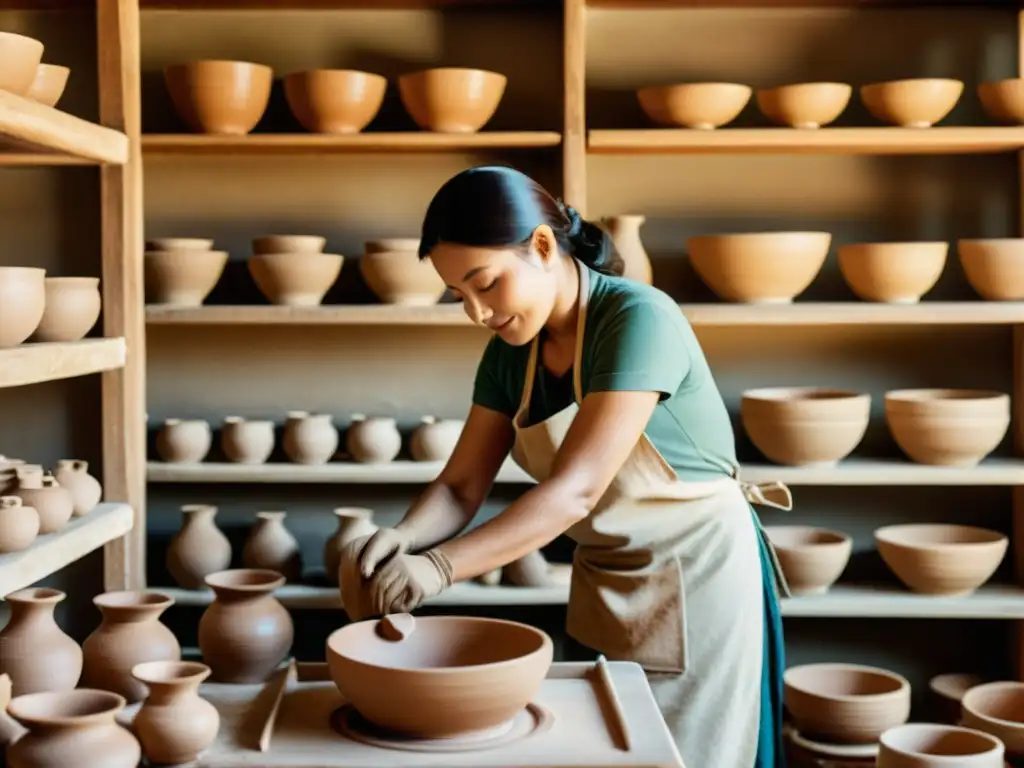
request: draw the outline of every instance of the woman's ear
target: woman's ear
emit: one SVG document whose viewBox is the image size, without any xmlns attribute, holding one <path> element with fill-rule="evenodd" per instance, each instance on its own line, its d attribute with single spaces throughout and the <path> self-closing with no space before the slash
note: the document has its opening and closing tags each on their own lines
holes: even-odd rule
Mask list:
<svg viewBox="0 0 1024 768">
<path fill-rule="evenodd" d="M 536 227 L 532 234 L 530 244 L 531 251 L 536 254 L 545 269 L 549 269 L 555 264 L 559 254 L 558 244 L 554 232 L 548 224 L 541 224 Z"/>
</svg>

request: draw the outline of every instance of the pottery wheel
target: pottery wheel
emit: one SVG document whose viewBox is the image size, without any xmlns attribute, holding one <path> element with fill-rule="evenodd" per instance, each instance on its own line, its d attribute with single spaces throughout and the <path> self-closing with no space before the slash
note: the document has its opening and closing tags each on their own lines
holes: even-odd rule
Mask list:
<svg viewBox="0 0 1024 768">
<path fill-rule="evenodd" d="M 531 702 L 512 719 L 493 728 L 453 737 L 440 739 L 426 739 L 400 736 L 369 722 L 350 705 L 346 704 L 333 712 L 331 718 L 332 728 L 340 734 L 354 741 L 381 748 L 417 752 L 462 752 L 484 750 L 508 744 L 548 730 L 554 722 L 554 716 L 549 710 Z"/>
<path fill-rule="evenodd" d="M 867 759 L 877 757 L 879 750 L 878 742 L 866 744 L 851 744 L 831 743 L 819 741 L 803 736 L 795 728 L 789 727 L 787 733 L 790 740 L 794 745 L 814 755 L 832 758 L 861 759 Z"/>
</svg>

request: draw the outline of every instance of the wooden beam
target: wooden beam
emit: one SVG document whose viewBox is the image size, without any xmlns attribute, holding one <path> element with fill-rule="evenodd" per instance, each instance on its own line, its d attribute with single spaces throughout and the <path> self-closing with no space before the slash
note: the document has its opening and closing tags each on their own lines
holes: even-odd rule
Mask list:
<svg viewBox="0 0 1024 768">
<path fill-rule="evenodd" d="M 122 338 L 104 339 L 91 338 L 73 342 L 33 343 L 0 350 L 0 387 L 13 387 L 80 376 L 114 370 L 124 365 L 126 357 L 125 344 Z"/>
<path fill-rule="evenodd" d="M 563 199 L 585 216 L 587 203 L 587 180 L 586 175 L 587 147 L 585 91 L 586 73 L 586 13 L 585 0 L 564 0 L 563 39 L 563 97 L 564 101 L 563 152 Z"/>
<path fill-rule="evenodd" d="M 0 91 L 0 135 L 10 138 L 43 152 L 52 151 L 102 163 L 123 164 L 128 158 L 128 138 L 119 131 L 97 125 L 57 109 L 5 91 Z"/>
</svg>

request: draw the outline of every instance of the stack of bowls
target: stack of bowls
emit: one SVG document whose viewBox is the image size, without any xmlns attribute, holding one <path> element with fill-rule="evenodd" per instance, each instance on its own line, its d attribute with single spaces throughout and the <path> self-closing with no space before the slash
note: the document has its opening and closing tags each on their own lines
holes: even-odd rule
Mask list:
<svg viewBox="0 0 1024 768">
<path fill-rule="evenodd" d="M 364 246 L 364 253 L 360 261 L 360 271 L 365 282 L 377 298 L 384 303 L 408 306 L 427 306 L 437 304 L 445 292 L 446 286 L 434 268 L 429 258 L 419 259 L 419 239 L 393 238 L 381 240 L 367 241 Z"/>
<path fill-rule="evenodd" d="M 220 279 L 228 260 L 227 251 L 213 251 L 213 240 L 200 238 L 167 238 L 147 241 L 144 257 L 144 278 L 147 303 L 185 307 L 201 305 Z"/>
<path fill-rule="evenodd" d="M 307 235 L 268 235 L 255 238 L 252 245 L 254 255 L 248 261 L 248 270 L 261 293 L 273 304 L 289 306 L 316 306 L 321 304 L 325 295 L 338 278 L 344 259 L 343 255 L 322 253 L 327 241 L 324 237 Z"/>
</svg>

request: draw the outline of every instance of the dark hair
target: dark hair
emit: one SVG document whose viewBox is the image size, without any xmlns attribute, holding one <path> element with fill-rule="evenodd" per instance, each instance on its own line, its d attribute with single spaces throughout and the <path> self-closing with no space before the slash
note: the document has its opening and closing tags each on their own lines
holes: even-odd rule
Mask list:
<svg viewBox="0 0 1024 768">
<path fill-rule="evenodd" d="M 424 217 L 419 254 L 424 259 L 440 241 L 479 247 L 504 247 L 527 244 L 537 226 L 545 224 L 551 228 L 561 249 L 596 271 L 611 275 L 622 275 L 624 263 L 607 232 L 599 226 L 582 218 L 576 210 L 554 197 L 530 177 L 512 168 L 501 166 L 480 166 L 460 172 L 445 183 L 434 196 Z"/>
</svg>

